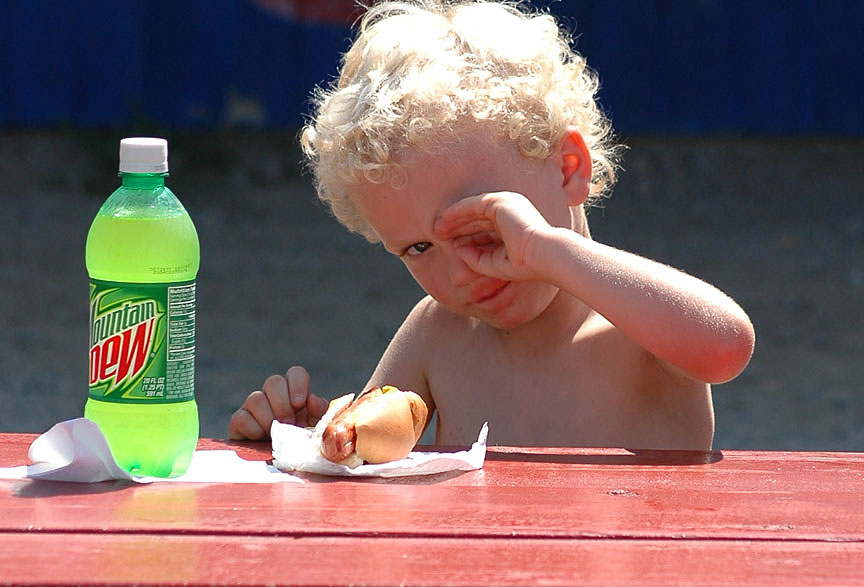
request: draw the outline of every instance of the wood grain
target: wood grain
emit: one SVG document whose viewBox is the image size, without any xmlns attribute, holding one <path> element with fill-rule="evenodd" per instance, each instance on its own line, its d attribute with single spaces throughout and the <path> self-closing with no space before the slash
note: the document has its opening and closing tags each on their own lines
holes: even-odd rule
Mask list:
<svg viewBox="0 0 864 587">
<path fill-rule="evenodd" d="M 819 543 L 744 541 L 521 539 L 458 539 L 342 537 L 289 538 L 142 534 L 69 536 L 60 534 L 0 534 L 0 583 L 68 584 L 72 583 L 153 584 L 212 583 L 246 585 L 274 584 L 445 585 L 658 585 L 681 584 L 704 585 L 861 585 L 864 547 L 861 543 Z"/>
<path fill-rule="evenodd" d="M 864 584 L 864 453 L 626 451 L 622 449 L 579 449 L 491 447 L 481 471 L 391 480 L 329 478 L 307 475 L 304 484 L 101 483 L 87 484 L 0 480 L 0 582 L 210 583 L 511 584 L 845 584 Z M 24 464 L 32 435 L 0 434 L 0 467 Z M 270 445 L 203 439 L 200 450 L 231 448 L 249 460 L 269 460 Z"/>
</svg>

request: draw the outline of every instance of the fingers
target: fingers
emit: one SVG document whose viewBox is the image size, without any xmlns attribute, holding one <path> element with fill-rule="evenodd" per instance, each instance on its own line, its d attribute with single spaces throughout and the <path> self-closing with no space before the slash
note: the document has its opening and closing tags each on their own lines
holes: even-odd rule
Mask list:
<svg viewBox="0 0 864 587">
<path fill-rule="evenodd" d="M 250 393 L 241 407 L 230 417 L 228 437 L 235 440 L 243 439 L 260 440 L 268 437 L 273 420 L 302 427 L 314 426 L 326 412 L 329 406 L 329 402 L 310 393 L 310 376 L 303 367 L 295 366 L 289 369 L 284 376 L 274 375 L 268 377 L 261 389 Z"/>
<path fill-rule="evenodd" d="M 232 414 L 229 422 L 228 437 L 231 440 L 261 440 L 267 437 L 266 431 L 245 408 L 240 408 Z"/>
<path fill-rule="evenodd" d="M 310 393 L 310 376 L 304 368 L 299 366 L 294 366 L 287 371 L 286 376 L 291 406 L 294 412 L 294 424 L 298 426 L 314 426 L 324 414 L 329 406 L 329 402 Z"/>
<path fill-rule="evenodd" d="M 259 390 L 253 392 L 249 395 L 241 408 L 234 412 L 229 422 L 229 439 L 237 439 L 261 440 L 269 436 L 269 430 L 274 417 L 270 404 L 264 392 Z"/>
<path fill-rule="evenodd" d="M 292 405 L 290 397 L 289 385 L 286 377 L 279 375 L 273 375 L 267 378 L 267 379 L 262 387 L 270 412 L 273 418 L 284 423 L 293 424 L 295 420 L 295 411 Z"/>
<path fill-rule="evenodd" d="M 467 197 L 457 201 L 443 211 L 433 227 L 439 237 L 449 239 L 476 234 L 500 234 L 520 229 L 537 222 L 545 222 L 542 216 L 526 197 L 516 192 L 494 192 Z"/>
<path fill-rule="evenodd" d="M 507 258 L 508 252 L 505 244 L 497 232 L 478 231 L 463 235 L 452 237 L 451 241 L 455 253 L 474 271 L 489 275 L 498 276 L 493 267 L 500 262 L 499 257 Z"/>
<path fill-rule="evenodd" d="M 329 407 L 329 401 L 311 394 L 309 394 L 307 398 L 306 408 L 307 416 L 307 425 L 314 426 L 326 412 Z"/>
<path fill-rule="evenodd" d="M 495 231 L 494 219 L 489 215 L 491 200 L 488 194 L 477 196 L 472 196 L 458 201 L 444 210 L 434 225 L 435 232 L 442 238 L 448 239 L 460 236 L 467 236 L 476 233 L 490 233 Z"/>
<path fill-rule="evenodd" d="M 448 217 L 442 216 L 436 223 L 434 227 L 436 234 L 442 238 L 447 239 L 479 233 L 490 233 L 495 231 L 495 225 L 492 220 L 484 217 L 474 217 L 466 215 L 455 217 Z"/>
<path fill-rule="evenodd" d="M 285 379 L 286 379 L 289 392 L 290 404 L 294 411 L 298 411 L 306 406 L 308 396 L 310 387 L 310 377 L 307 371 L 301 366 L 292 366 L 286 373 Z"/>
<path fill-rule="evenodd" d="M 498 234 L 493 232 L 475 232 L 470 234 L 454 237 L 452 240 L 454 248 L 458 249 L 462 247 L 474 247 L 486 251 L 491 251 L 503 244 L 502 240 Z"/>
</svg>

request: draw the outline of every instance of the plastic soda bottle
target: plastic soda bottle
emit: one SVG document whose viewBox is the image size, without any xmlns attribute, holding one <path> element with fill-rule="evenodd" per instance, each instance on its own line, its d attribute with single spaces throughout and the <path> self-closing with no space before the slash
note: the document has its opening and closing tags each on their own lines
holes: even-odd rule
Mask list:
<svg viewBox="0 0 864 587">
<path fill-rule="evenodd" d="M 83 414 L 99 425 L 120 467 L 139 475 L 169 477 L 183 474 L 189 465 L 198 440 L 198 411 L 194 396 L 195 323 L 196 278 L 200 260 L 199 243 L 194 224 L 182 204 L 165 184 L 168 169 L 166 140 L 153 138 L 125 138 L 120 141 L 119 175 L 123 184 L 106 200 L 93 221 L 86 240 L 86 265 L 90 278 L 89 396 Z"/>
</svg>

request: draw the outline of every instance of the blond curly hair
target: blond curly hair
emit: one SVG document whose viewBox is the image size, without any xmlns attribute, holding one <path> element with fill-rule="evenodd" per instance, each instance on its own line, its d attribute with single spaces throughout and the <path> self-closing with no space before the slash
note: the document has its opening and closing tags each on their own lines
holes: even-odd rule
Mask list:
<svg viewBox="0 0 864 587">
<path fill-rule="evenodd" d="M 318 88 L 313 95 L 313 116 L 301 132 L 301 144 L 319 196 L 344 226 L 376 243 L 379 237 L 357 211 L 348 195 L 350 186 L 363 180 L 379 184 L 405 174 L 399 162 L 408 152 L 432 151 L 465 120 L 493 125 L 495 136 L 514 141 L 524 157 L 543 159 L 551 155 L 570 125 L 580 132 L 593 158 L 589 203 L 594 203 L 610 190 L 615 181 L 618 146 L 614 143 L 610 123 L 597 104 L 598 77 L 571 47 L 571 39 L 549 14 L 533 12 L 516 2 L 497 2 L 481 0 L 413 0 L 378 3 L 364 12 L 354 44 L 343 57 L 338 78 L 329 88 Z"/>
</svg>

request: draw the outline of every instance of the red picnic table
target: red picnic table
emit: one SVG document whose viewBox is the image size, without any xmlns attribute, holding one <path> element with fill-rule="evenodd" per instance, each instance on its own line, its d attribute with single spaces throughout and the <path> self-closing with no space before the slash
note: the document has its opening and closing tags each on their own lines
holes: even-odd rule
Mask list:
<svg viewBox="0 0 864 587">
<path fill-rule="evenodd" d="M 719 451 L 699 452 L 489 447 L 483 470 L 396 479 L 350 479 L 305 475 L 303 484 L 160 483 L 142 484 L 115 481 L 87 484 L 24 480 L 0 480 L 0 584 L 134 584 L 294 584 L 639 585 L 662 584 L 721 585 L 864 585 L 864 453 Z M 25 464 L 33 434 L 0 434 L 0 468 Z M 270 444 L 201 439 L 199 450 L 231 448 L 247 460 L 269 460 Z"/>
</svg>

